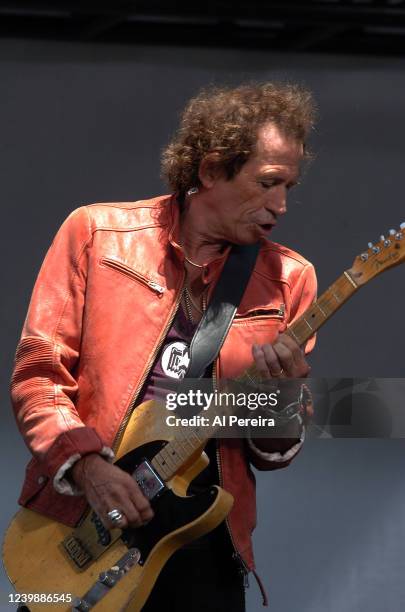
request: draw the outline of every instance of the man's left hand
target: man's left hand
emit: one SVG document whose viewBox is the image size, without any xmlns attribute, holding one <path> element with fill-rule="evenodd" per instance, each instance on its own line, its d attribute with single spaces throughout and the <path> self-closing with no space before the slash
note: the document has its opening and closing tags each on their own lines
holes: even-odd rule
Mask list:
<svg viewBox="0 0 405 612">
<path fill-rule="evenodd" d="M 288 335 L 283 333 L 279 335 L 276 341 L 272 344 L 268 343 L 261 345 L 253 344 L 252 351 L 256 367 L 263 379 L 278 378 L 300 378 L 307 377 L 311 369 L 306 360 L 303 349 Z"/>
</svg>

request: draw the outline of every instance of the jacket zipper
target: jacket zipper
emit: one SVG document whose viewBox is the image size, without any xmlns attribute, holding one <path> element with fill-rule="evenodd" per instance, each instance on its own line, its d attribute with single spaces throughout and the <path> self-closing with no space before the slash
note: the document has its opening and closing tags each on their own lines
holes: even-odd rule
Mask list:
<svg viewBox="0 0 405 612">
<path fill-rule="evenodd" d="M 122 262 L 113 259 L 102 257 L 100 260 L 100 264 L 110 268 L 119 272 L 131 278 L 134 278 L 157 293 L 161 298 L 165 290 L 165 288 L 156 282 L 144 275 L 136 271 Z"/>
<path fill-rule="evenodd" d="M 123 420 L 120 425 L 112 445 L 113 452 L 115 453 L 120 442 L 124 430 L 129 420 L 135 406 L 136 401 L 140 391 L 154 362 L 155 358 L 163 343 L 169 329 L 172 323 L 179 306 L 182 297 L 185 281 L 185 274 L 183 273 L 182 283 L 181 288 L 178 294 L 172 311 L 155 348 L 148 362 L 143 374 L 133 395 Z"/>
<path fill-rule="evenodd" d="M 244 560 L 237 548 L 229 525 L 228 517 L 226 517 L 225 522 L 226 528 L 230 538 L 234 551 L 231 557 L 239 562 L 239 570 L 243 577 L 243 584 L 244 588 L 249 588 L 249 574 L 250 570 Z M 259 587 L 263 601 L 263 606 L 268 606 L 268 599 L 266 591 L 262 582 L 256 570 L 252 569 L 253 574 Z M 216 455 L 220 486 L 223 487 L 223 480 L 222 476 L 220 455 L 218 442 L 216 445 Z M 213 363 L 212 378 L 214 391 L 216 387 L 216 368 L 217 358 Z"/>
<path fill-rule="evenodd" d="M 235 543 L 229 524 L 228 517 L 226 517 L 225 520 L 226 529 L 229 535 L 232 547 L 234 551 L 231 557 L 238 562 L 239 566 L 239 570 L 243 577 L 243 584 L 245 588 L 249 587 L 249 569 L 238 550 Z M 216 456 L 219 478 L 219 483 L 222 488 L 223 486 L 223 481 L 221 465 L 221 461 L 218 440 L 216 446 Z M 212 376 L 213 386 L 214 392 L 216 388 L 216 368 L 217 360 L 215 360 L 213 364 Z"/>
<path fill-rule="evenodd" d="M 282 303 L 279 309 L 260 310 L 252 310 L 242 315 L 235 315 L 234 321 L 236 322 L 248 320 L 271 319 L 284 319 L 285 315 L 285 305 Z M 257 312 L 262 314 L 254 314 Z"/>
</svg>

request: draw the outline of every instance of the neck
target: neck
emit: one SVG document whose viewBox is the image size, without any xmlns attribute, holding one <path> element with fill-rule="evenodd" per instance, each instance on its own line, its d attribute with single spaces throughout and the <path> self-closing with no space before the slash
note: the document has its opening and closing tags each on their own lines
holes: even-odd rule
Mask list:
<svg viewBox="0 0 405 612">
<path fill-rule="evenodd" d="M 220 256 L 226 243 L 214 234 L 209 231 L 210 219 L 209 208 L 205 206 L 202 200 L 202 196 L 198 194 L 189 199 L 186 198 L 180 218 L 180 241 L 187 258 L 196 264 L 202 265 Z"/>
</svg>

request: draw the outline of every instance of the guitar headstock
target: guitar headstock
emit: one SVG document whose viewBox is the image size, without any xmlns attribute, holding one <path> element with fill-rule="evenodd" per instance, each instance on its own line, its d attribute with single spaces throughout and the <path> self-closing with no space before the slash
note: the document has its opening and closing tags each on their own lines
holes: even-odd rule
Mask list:
<svg viewBox="0 0 405 612">
<path fill-rule="evenodd" d="M 369 243 L 368 249 L 356 257 L 349 272 L 355 282 L 359 286 L 364 284 L 382 272 L 389 268 L 400 264 L 405 261 L 405 222 L 402 222 L 398 230 L 390 229 L 387 237 L 381 235 L 380 241 L 375 244 Z"/>
</svg>

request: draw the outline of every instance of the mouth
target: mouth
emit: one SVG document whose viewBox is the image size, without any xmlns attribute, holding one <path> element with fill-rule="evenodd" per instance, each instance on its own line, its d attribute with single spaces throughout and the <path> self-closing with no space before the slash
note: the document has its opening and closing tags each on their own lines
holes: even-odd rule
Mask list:
<svg viewBox="0 0 405 612">
<path fill-rule="evenodd" d="M 265 233 L 267 233 L 271 231 L 275 224 L 271 223 L 269 223 L 259 224 L 261 223 L 257 224 Z"/>
</svg>

